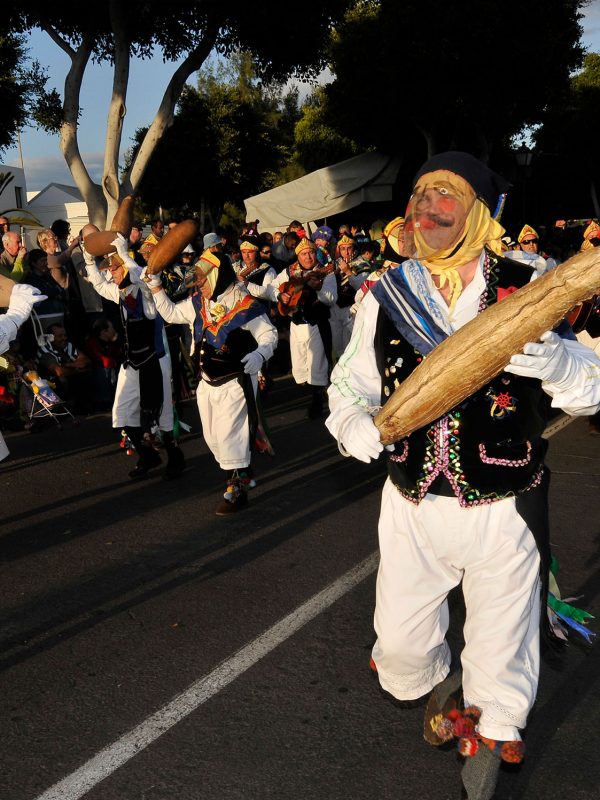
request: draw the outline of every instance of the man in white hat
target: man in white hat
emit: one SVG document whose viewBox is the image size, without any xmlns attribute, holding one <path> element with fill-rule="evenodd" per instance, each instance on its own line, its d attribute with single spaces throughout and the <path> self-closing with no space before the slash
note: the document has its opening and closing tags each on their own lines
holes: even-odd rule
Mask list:
<svg viewBox="0 0 600 800">
<path fill-rule="evenodd" d="M 205 234 L 203 238 L 203 251 L 208 250 L 213 253 L 219 253 L 223 251 L 223 241 L 221 236 L 214 232 L 210 232 Z"/>
</svg>

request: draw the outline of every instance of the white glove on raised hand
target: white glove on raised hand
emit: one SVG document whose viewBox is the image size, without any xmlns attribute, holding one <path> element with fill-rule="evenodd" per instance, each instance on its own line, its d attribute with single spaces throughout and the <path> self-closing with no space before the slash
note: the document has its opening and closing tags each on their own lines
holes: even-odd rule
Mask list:
<svg viewBox="0 0 600 800">
<path fill-rule="evenodd" d="M 16 285 L 12 288 L 7 315 L 18 327 L 28 318 L 35 303 L 45 300 L 48 296 L 41 294 L 39 289 L 26 284 L 21 283 Z"/>
<path fill-rule="evenodd" d="M 247 374 L 256 374 L 262 366 L 264 359 L 262 355 L 257 349 L 249 353 L 242 358 L 241 361 L 244 365 L 244 372 Z"/>
<path fill-rule="evenodd" d="M 111 243 L 116 249 L 117 254 L 122 258 L 125 256 L 129 257 L 128 248 L 128 242 L 121 233 L 116 233 L 115 238 Z"/>
<path fill-rule="evenodd" d="M 140 274 L 140 278 L 147 284 L 150 289 L 162 287 L 162 273 L 152 273 L 148 272 L 148 268 L 146 266 Z"/>
<path fill-rule="evenodd" d="M 504 371 L 527 377 L 535 378 L 558 387 L 562 384 L 570 384 L 573 372 L 577 370 L 576 363 L 566 347 L 561 337 L 551 331 L 546 331 L 540 338 L 540 342 L 529 342 L 524 345 L 523 353 L 512 356 L 510 362 Z"/>
<path fill-rule="evenodd" d="M 84 258 L 84 262 L 86 266 L 96 266 L 96 260 L 95 256 L 91 255 L 85 248 L 83 240 L 80 244 L 81 251 Z"/>
<path fill-rule="evenodd" d="M 117 254 L 122 260 L 125 266 L 129 269 L 132 267 L 138 267 L 137 263 L 132 258 L 129 253 L 128 246 L 128 242 L 121 233 L 117 233 L 115 238 L 111 243 L 116 249 Z"/>
<path fill-rule="evenodd" d="M 383 449 L 379 432 L 373 421 L 371 415 L 365 412 L 354 415 L 340 428 L 338 435 L 338 441 L 343 454 L 352 456 L 365 463 L 378 458 Z"/>
</svg>

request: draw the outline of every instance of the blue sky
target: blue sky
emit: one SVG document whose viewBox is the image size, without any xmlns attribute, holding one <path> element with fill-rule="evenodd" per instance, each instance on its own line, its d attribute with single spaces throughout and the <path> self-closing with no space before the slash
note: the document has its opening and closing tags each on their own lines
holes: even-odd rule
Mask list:
<svg viewBox="0 0 600 800">
<path fill-rule="evenodd" d="M 79 139 L 82 155 L 93 178 L 98 179 L 102 170 L 106 115 L 111 92 L 112 72 L 109 66 L 89 65 L 83 83 Z M 164 63 L 160 57 L 144 61 L 132 60 L 122 145 L 123 152 L 127 149 L 137 128 L 149 124 L 154 115 L 174 67 L 172 63 Z M 27 127 L 20 135 L 28 190 L 39 190 L 52 181 L 73 185 L 73 180 L 60 153 L 57 137 Z M 47 69 L 50 76 L 49 85 L 55 86 L 61 93 L 69 59 L 43 32 L 37 31 L 31 35 L 29 43 L 31 57 L 37 58 Z M 584 45 L 591 51 L 600 52 L 600 0 L 593 0 L 584 11 Z M 5 152 L 1 159 L 4 164 L 20 166 L 19 152 L 14 148 Z"/>
</svg>

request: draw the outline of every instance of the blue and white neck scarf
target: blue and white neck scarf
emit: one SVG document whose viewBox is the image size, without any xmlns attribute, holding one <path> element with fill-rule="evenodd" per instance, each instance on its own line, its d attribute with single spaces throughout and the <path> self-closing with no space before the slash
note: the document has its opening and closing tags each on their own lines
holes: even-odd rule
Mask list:
<svg viewBox="0 0 600 800">
<path fill-rule="evenodd" d="M 449 321 L 442 313 L 431 295 L 426 276 L 426 267 L 417 260 L 410 259 L 395 268 L 388 270 L 372 288 L 371 292 L 393 322 L 398 331 L 416 350 L 425 355 L 429 353 L 453 332 Z"/>
</svg>

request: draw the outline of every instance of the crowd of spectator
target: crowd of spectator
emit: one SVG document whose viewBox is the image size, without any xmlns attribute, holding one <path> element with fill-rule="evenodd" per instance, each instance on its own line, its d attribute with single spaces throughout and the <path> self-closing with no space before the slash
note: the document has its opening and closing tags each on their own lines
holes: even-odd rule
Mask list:
<svg viewBox="0 0 600 800">
<path fill-rule="evenodd" d="M 30 418 L 31 392 L 23 376 L 33 371 L 51 384 L 76 415 L 109 410 L 113 399 L 118 369 L 123 359 L 123 329 L 117 306 L 102 300 L 87 279 L 79 232 L 73 236 L 67 221 L 59 220 L 37 234 L 37 247 L 26 250 L 20 231 L 12 229 L 8 219 L 0 218 L 1 246 L 0 275 L 35 286 L 48 298 L 37 305 L 31 319 L 23 326 L 0 363 L 0 420 L 3 427 L 37 428 Z M 267 307 L 268 312 L 279 332 L 280 344 L 269 365 L 261 373 L 261 388 L 268 388 L 274 374 L 290 372 L 289 315 L 278 309 L 278 300 L 277 279 L 298 260 L 297 249 L 302 239 L 315 243 L 318 268 L 336 276 L 337 294 L 327 311 L 332 336 L 322 336 L 330 369 L 349 341 L 354 315 L 362 295 L 384 270 L 403 261 L 406 256 L 402 248 L 403 217 L 391 221 L 377 220 L 366 230 L 360 223 L 340 224 L 336 230 L 323 223 L 313 231 L 294 219 L 283 231 L 259 231 L 259 221 L 247 222 L 236 239 L 211 231 L 186 247 L 173 265 L 163 272 L 163 284 L 170 298 L 176 302 L 194 292 L 194 265 L 203 251 L 228 255 L 240 282 Z M 531 266 L 541 275 L 581 249 L 600 245 L 600 227 L 595 220 L 559 221 L 549 229 L 524 225 L 519 233 L 504 236 L 503 246 L 506 256 Z M 197 379 L 191 357 L 192 333 L 180 325 L 166 325 L 166 334 L 172 362 L 174 402 L 180 403 L 194 394 Z M 175 224 L 156 219 L 148 227 L 135 221 L 129 236 L 129 249 L 136 262 L 144 267 L 148 253 Z M 321 416 L 322 398 L 313 399 L 311 416 Z"/>
</svg>

